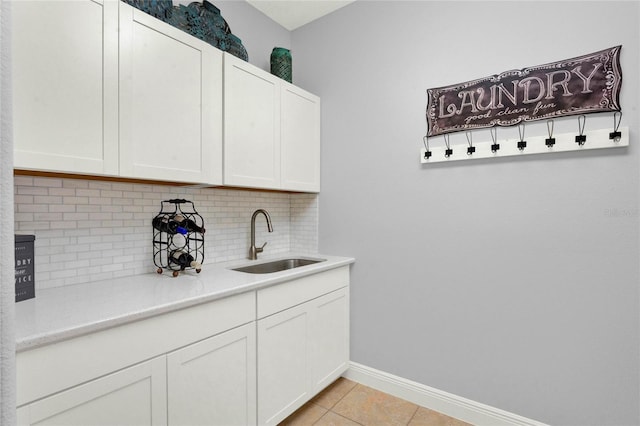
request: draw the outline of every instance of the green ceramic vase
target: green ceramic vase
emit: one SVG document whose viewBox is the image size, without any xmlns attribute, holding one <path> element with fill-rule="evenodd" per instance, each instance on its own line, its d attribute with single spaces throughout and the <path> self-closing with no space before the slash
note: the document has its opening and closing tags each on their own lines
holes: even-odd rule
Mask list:
<svg viewBox="0 0 640 426">
<path fill-rule="evenodd" d="M 271 68 L 271 73 L 284 80 L 292 84 L 292 59 L 290 51 L 288 49 L 279 47 L 274 47 L 272 51 L 270 60 Z"/>
</svg>

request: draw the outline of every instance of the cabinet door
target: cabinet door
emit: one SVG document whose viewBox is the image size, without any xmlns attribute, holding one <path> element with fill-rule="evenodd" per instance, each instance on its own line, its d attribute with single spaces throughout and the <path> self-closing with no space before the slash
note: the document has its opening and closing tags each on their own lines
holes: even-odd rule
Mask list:
<svg viewBox="0 0 640 426">
<path fill-rule="evenodd" d="M 118 169 L 118 1 L 77 1 L 12 1 L 12 35 L 13 113 L 15 150 L 14 155 L 14 168 L 90 174 L 117 175 Z"/>
<path fill-rule="evenodd" d="M 206 43 L 145 13 L 119 1 L 120 5 L 120 147 L 121 176 L 198 183 L 221 184 L 222 178 L 222 52 Z"/>
<path fill-rule="evenodd" d="M 311 396 L 307 371 L 308 365 L 308 353 L 309 315 L 307 303 L 264 318 L 258 321 L 258 425 L 274 425 L 281 421 L 307 401 Z"/>
<path fill-rule="evenodd" d="M 320 192 L 320 99 L 316 96 L 289 84 L 283 83 L 281 105 L 281 175 L 282 189 L 311 192 Z"/>
<path fill-rule="evenodd" d="M 225 52 L 224 59 L 224 184 L 228 185 L 276 189 L 280 187 L 280 84 L 277 78 Z"/>
<path fill-rule="evenodd" d="M 121 426 L 166 425 L 166 358 L 162 356 L 106 376 L 19 408 L 17 413 L 19 425 L 31 425 L 100 426 L 117 425 Z"/>
<path fill-rule="evenodd" d="M 210 338 L 167 355 L 168 381 L 168 411 L 169 425 L 226 425 L 256 425 L 256 396 L 255 323 L 248 324 Z"/>
<path fill-rule="evenodd" d="M 310 345 L 310 372 L 314 394 L 319 392 L 338 378 L 348 368 L 349 356 L 349 291 L 346 287 L 323 296 L 310 302 L 312 306 L 312 321 Z"/>
</svg>

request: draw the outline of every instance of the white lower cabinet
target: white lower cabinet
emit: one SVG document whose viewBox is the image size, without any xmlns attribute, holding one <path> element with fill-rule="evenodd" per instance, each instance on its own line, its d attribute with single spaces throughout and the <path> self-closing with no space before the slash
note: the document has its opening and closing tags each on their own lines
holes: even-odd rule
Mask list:
<svg viewBox="0 0 640 426">
<path fill-rule="evenodd" d="M 258 425 L 276 425 L 335 380 L 348 368 L 349 352 L 349 307 L 348 266 L 258 291 L 258 312 L 268 316 L 258 319 L 257 333 L 258 345 Z M 270 311 L 281 309 L 284 303 L 296 305 L 269 315 Z"/>
<path fill-rule="evenodd" d="M 307 373 L 309 346 L 309 322 L 310 312 L 305 304 L 274 315 L 258 321 L 258 398 L 259 402 L 258 415 L 258 423 L 262 425 L 274 425 L 281 421 L 310 398 L 309 378 Z"/>
<path fill-rule="evenodd" d="M 343 266 L 257 290 L 194 306 L 19 352 L 16 356 L 17 378 L 18 425 L 65 425 L 98 426 L 117 425 L 189 426 L 274 425 L 283 420 L 337 378 L 347 369 L 349 357 L 349 266 Z"/>
<path fill-rule="evenodd" d="M 333 292 L 310 302 L 312 309 L 312 318 L 310 334 L 310 371 L 312 393 L 316 394 L 333 382 L 348 368 L 349 356 L 349 292 L 347 287 Z"/>
<path fill-rule="evenodd" d="M 19 425 L 188 425 L 254 425 L 256 421 L 255 408 L 255 292 L 249 292 L 198 305 L 32 349 L 18 352 L 16 356 L 18 420 Z"/>
<path fill-rule="evenodd" d="M 32 425 L 99 426 L 118 425 L 122 426 L 167 425 L 166 394 L 166 376 L 165 357 L 163 356 L 125 369 L 19 408 L 17 414 L 19 425 Z"/>
<path fill-rule="evenodd" d="M 256 400 L 255 323 L 246 325 L 207 339 L 171 353 L 167 355 L 168 387 L 168 411 L 169 425 L 256 425 Z"/>
</svg>

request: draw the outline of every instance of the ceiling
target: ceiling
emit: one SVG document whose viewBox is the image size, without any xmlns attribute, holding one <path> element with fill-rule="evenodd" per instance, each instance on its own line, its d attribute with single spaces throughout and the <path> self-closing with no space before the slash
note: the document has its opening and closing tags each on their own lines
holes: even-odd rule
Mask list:
<svg viewBox="0 0 640 426">
<path fill-rule="evenodd" d="M 291 31 L 347 5 L 356 0 L 247 0 L 248 3 L 288 30 Z"/>
</svg>

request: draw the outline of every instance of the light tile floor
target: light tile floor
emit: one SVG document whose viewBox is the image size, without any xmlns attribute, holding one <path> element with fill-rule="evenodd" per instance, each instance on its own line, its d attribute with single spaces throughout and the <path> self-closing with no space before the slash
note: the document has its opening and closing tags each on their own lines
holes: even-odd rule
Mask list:
<svg viewBox="0 0 640 426">
<path fill-rule="evenodd" d="M 357 383 L 344 378 L 338 380 L 282 422 L 279 426 L 305 426 L 309 425 L 320 426 L 393 426 L 397 425 L 408 426 L 470 426 L 470 424 L 428 409 Z"/>
</svg>

